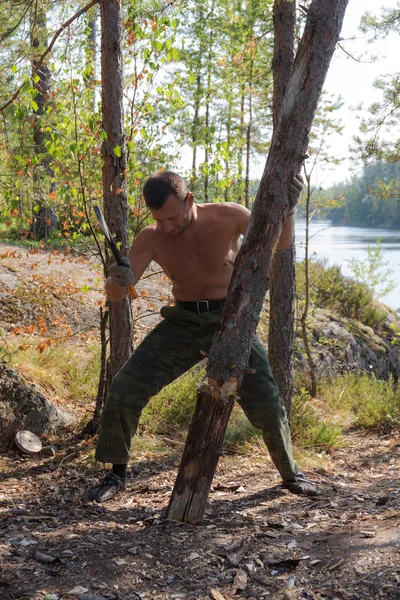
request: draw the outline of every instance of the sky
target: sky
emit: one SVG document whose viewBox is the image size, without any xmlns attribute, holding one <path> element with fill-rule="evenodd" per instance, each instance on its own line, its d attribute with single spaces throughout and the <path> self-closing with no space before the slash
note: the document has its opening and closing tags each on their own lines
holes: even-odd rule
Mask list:
<svg viewBox="0 0 400 600">
<path fill-rule="evenodd" d="M 350 178 L 354 167 L 348 158 L 352 137 L 358 133 L 359 121 L 358 117 L 363 114 L 362 110 L 352 110 L 352 107 L 358 106 L 362 103 L 365 108 L 373 102 L 380 99 L 380 92 L 373 87 L 373 83 L 376 77 L 385 74 L 392 74 L 399 71 L 399 34 L 394 34 L 385 39 L 378 40 L 373 43 L 368 43 L 369 37 L 359 30 L 360 18 L 367 10 L 374 15 L 379 15 L 382 7 L 390 8 L 398 5 L 397 0 L 350 0 L 346 12 L 341 35 L 343 39 L 341 43 L 347 52 L 358 58 L 360 62 L 350 59 L 339 47 L 336 51 L 328 72 L 324 88 L 330 94 L 341 95 L 344 104 L 343 108 L 336 112 L 335 116 L 341 119 L 344 130 L 341 136 L 332 136 L 331 150 L 335 156 L 343 159 L 342 163 L 328 172 L 318 174 L 320 179 L 319 183 L 325 187 Z M 379 59 L 373 62 L 370 57 L 375 54 Z"/>
</svg>

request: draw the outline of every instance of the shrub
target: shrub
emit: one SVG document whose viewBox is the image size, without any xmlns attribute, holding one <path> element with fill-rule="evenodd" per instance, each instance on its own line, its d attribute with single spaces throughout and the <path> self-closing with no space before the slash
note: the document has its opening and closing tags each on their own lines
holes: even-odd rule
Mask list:
<svg viewBox="0 0 400 600">
<path fill-rule="evenodd" d="M 321 307 L 327 307 L 343 316 L 356 319 L 372 327 L 378 327 L 385 319 L 385 312 L 378 308 L 373 298 L 373 292 L 367 285 L 342 274 L 340 267 L 336 265 L 328 266 L 326 260 L 313 260 L 309 263 L 311 287 L 311 301 Z M 303 298 L 305 291 L 304 269 L 300 266 L 297 279 L 299 296 Z"/>
</svg>

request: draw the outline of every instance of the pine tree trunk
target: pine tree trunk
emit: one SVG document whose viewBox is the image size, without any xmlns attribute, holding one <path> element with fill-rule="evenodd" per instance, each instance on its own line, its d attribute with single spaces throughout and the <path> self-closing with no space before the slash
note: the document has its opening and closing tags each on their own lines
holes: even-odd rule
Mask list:
<svg viewBox="0 0 400 600">
<path fill-rule="evenodd" d="M 57 219 L 55 211 L 49 204 L 48 195 L 55 191 L 56 187 L 53 180 L 54 172 L 50 165 L 50 159 L 45 144 L 46 134 L 43 119 L 50 98 L 51 84 L 51 78 L 50 69 L 47 62 L 43 62 L 37 71 L 38 59 L 47 43 L 46 13 L 39 7 L 31 13 L 31 44 L 33 52 L 32 69 L 38 78 L 34 85 L 36 92 L 35 101 L 38 107 L 34 115 L 33 138 L 33 150 L 38 159 L 37 163 L 34 168 L 35 205 L 39 207 L 32 215 L 31 231 L 37 240 L 42 239 L 47 242 L 50 233 L 57 228 Z"/>
<path fill-rule="evenodd" d="M 294 302 L 296 282 L 295 277 L 295 262 L 296 258 L 295 245 L 294 241 L 288 250 L 277 250 L 272 261 L 271 276 L 269 335 L 268 350 L 270 365 L 285 405 L 289 420 L 291 415 L 293 384 L 292 369 L 294 337 Z M 273 98 L 273 120 L 274 130 L 277 128 L 287 86 L 293 66 L 295 54 L 294 48 L 295 40 L 296 12 L 296 3 L 285 0 L 275 0 L 274 7 L 274 47 L 273 70 L 274 85 Z"/>
<path fill-rule="evenodd" d="M 192 177 L 196 178 L 197 158 L 198 135 L 199 133 L 199 111 L 200 107 L 201 85 L 201 72 L 200 74 L 201 65 L 199 65 L 199 72 L 197 78 L 197 83 L 195 95 L 195 110 L 192 127 Z"/>
<path fill-rule="evenodd" d="M 228 182 L 230 175 L 230 162 L 231 142 L 232 114 L 232 100 L 233 99 L 229 98 L 228 105 L 228 110 L 226 128 L 226 138 L 227 146 L 226 150 L 225 169 L 225 175 L 226 182 Z M 229 202 L 231 198 L 231 186 L 227 184 L 224 193 L 224 198 L 225 202 Z"/>
<path fill-rule="evenodd" d="M 204 395 L 210 399 L 208 406 L 222 406 L 222 410 L 206 426 L 207 440 L 191 427 L 168 512 L 171 518 L 193 522 L 201 520 L 228 422 L 233 401 L 247 368 L 249 356 L 265 294 L 269 286 L 271 258 L 288 210 L 288 187 L 294 176 L 299 172 L 307 150 L 310 130 L 326 75 L 339 35 L 348 0 L 313 0 L 308 10 L 306 25 L 287 88 L 278 127 L 274 133 L 268 158 L 253 208 L 245 240 L 237 258 L 221 321 L 216 332 L 210 352 L 207 372 L 208 378 L 208 393 L 200 392 L 193 422 L 198 423 L 204 408 Z"/>
<path fill-rule="evenodd" d="M 245 183 L 245 204 L 246 208 L 250 209 L 250 159 L 251 143 L 252 121 L 252 75 L 253 63 L 251 66 L 249 80 L 248 84 L 249 86 L 248 111 L 248 122 L 246 130 L 246 160 Z"/>
<path fill-rule="evenodd" d="M 122 78 L 123 74 L 121 24 L 121 0 L 102 0 L 100 4 L 101 12 L 101 58 L 102 80 L 102 107 L 103 127 L 108 137 L 103 142 L 102 152 L 104 161 L 102 173 L 104 210 L 105 218 L 110 230 L 119 244 L 123 255 L 127 254 L 129 246 L 127 214 L 126 173 L 127 166 L 124 127 Z M 110 304 L 110 358 L 108 366 L 108 378 L 114 376 L 128 359 L 133 351 L 133 336 L 131 312 L 129 299 L 127 297 L 120 301 Z"/>
</svg>

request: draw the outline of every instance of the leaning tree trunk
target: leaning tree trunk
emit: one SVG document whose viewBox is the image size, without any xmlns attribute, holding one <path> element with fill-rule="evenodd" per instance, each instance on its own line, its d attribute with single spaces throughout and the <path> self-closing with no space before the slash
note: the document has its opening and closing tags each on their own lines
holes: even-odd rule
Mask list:
<svg viewBox="0 0 400 600">
<path fill-rule="evenodd" d="M 270 282 L 270 266 L 274 248 L 280 235 L 289 205 L 288 194 L 289 184 L 299 172 L 307 150 L 310 131 L 324 81 L 340 32 L 348 0 L 313 0 L 308 10 L 306 25 L 287 87 L 279 123 L 274 133 L 266 165 L 257 194 L 245 239 L 237 258 L 221 321 L 216 332 L 210 352 L 207 372 L 209 384 L 200 390 L 186 445 L 168 511 L 168 518 L 193 522 L 201 520 L 221 449 L 226 428 L 235 397 L 247 369 L 250 352 L 265 295 Z"/>
<path fill-rule="evenodd" d="M 102 147 L 103 161 L 102 179 L 103 185 L 104 213 L 111 232 L 115 234 L 116 241 L 120 243 L 123 256 L 127 254 L 129 246 L 127 214 L 126 172 L 127 166 L 124 127 L 122 74 L 123 68 L 121 47 L 122 43 L 121 28 L 121 0 L 101 0 L 100 4 L 101 12 L 101 52 L 102 88 L 102 106 L 103 128 L 107 135 Z M 117 303 L 110 303 L 110 358 L 108 366 L 108 379 L 114 376 L 131 355 L 133 348 L 133 338 L 132 323 L 129 299 L 125 298 Z"/>
<path fill-rule="evenodd" d="M 294 335 L 295 260 L 295 245 L 294 240 L 289 248 L 277 251 L 274 256 L 271 269 L 270 307 L 268 353 L 272 371 L 285 405 L 289 420 L 291 416 L 291 412 L 293 385 L 292 370 Z M 274 46 L 273 69 L 274 86 L 273 97 L 273 125 L 275 131 L 278 125 L 284 98 L 294 61 L 295 28 L 296 22 L 296 2 L 287 0 L 274 0 Z"/>
</svg>

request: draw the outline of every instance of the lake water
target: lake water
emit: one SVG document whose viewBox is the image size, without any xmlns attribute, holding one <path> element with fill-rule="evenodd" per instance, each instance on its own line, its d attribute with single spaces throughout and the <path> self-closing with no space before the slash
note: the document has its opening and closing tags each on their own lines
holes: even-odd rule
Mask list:
<svg viewBox="0 0 400 600">
<path fill-rule="evenodd" d="M 309 255 L 328 259 L 329 264 L 335 264 L 340 265 L 343 273 L 347 275 L 353 275 L 347 261 L 353 258 L 359 261 L 367 260 L 367 246 L 375 246 L 379 237 L 383 253 L 383 258 L 388 264 L 383 268 L 383 272 L 390 270 L 390 274 L 387 279 L 397 283 L 396 288 L 388 294 L 379 298 L 383 302 L 396 309 L 400 309 L 400 231 L 396 231 L 384 229 L 373 229 L 338 226 L 333 226 L 326 222 L 310 222 L 310 244 Z M 304 259 L 305 225 L 305 221 L 299 219 L 296 223 L 296 251 L 298 260 Z"/>
</svg>

